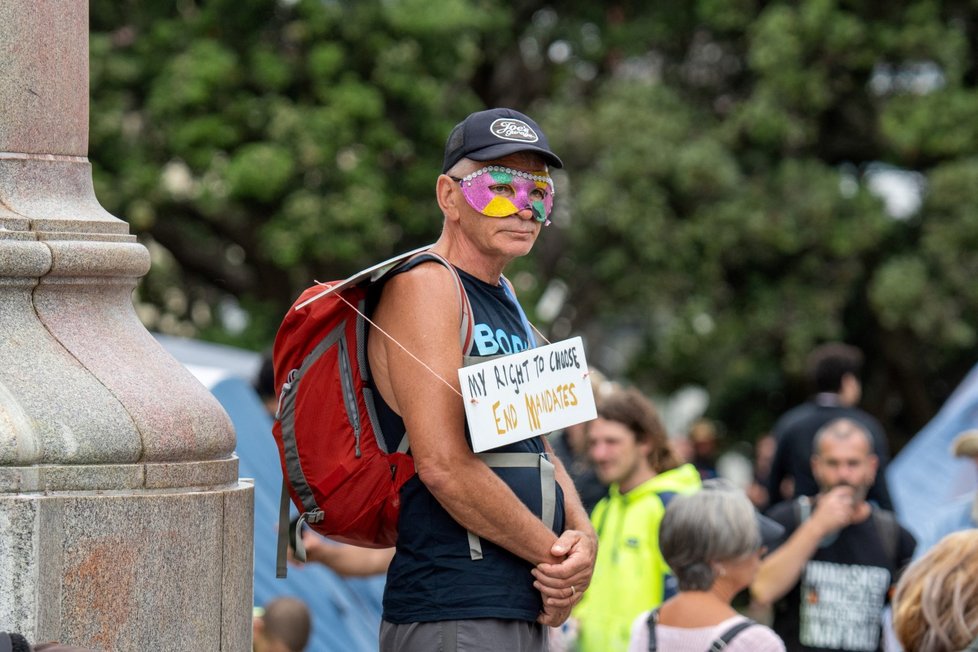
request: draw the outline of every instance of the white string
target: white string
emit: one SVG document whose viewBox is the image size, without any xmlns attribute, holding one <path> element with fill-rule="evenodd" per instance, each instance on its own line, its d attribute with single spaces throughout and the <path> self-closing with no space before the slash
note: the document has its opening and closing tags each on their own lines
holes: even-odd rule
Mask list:
<svg viewBox="0 0 978 652">
<path fill-rule="evenodd" d="M 428 365 L 412 353 L 392 336 L 363 313 L 355 306 L 346 299 L 341 293 L 336 293 L 338 297 L 366 321 L 399 347 L 413 359 L 421 365 L 456 394 L 464 400 L 464 396 L 447 381 L 436 372 Z"/>
</svg>

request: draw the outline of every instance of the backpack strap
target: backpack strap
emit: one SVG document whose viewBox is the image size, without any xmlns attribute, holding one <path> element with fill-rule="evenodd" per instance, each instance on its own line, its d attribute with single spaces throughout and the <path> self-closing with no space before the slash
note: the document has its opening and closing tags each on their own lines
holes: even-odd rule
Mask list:
<svg viewBox="0 0 978 652">
<path fill-rule="evenodd" d="M 655 629 L 658 622 L 659 611 L 659 607 L 652 609 L 647 619 L 648 635 L 648 652 L 656 652 L 657 648 L 656 634 Z"/>
<path fill-rule="evenodd" d="M 707 652 L 720 652 L 725 649 L 734 638 L 744 630 L 757 624 L 755 621 L 748 618 L 734 624 L 726 630 L 712 642 Z M 655 630 L 658 623 L 659 613 L 659 607 L 655 607 L 650 613 L 646 621 L 648 629 L 648 652 L 657 652 L 657 643 Z"/>
<path fill-rule="evenodd" d="M 407 264 L 415 264 L 429 260 L 437 262 L 445 267 L 450 271 L 455 285 L 456 293 L 460 308 L 460 340 L 463 356 L 468 354 L 471 350 L 474 342 L 474 320 L 471 305 L 457 270 L 447 259 L 432 251 L 426 250 L 411 256 L 387 272 L 389 274 Z"/>
<path fill-rule="evenodd" d="M 491 468 L 539 468 L 541 495 L 541 519 L 548 528 L 552 529 L 554 524 L 556 507 L 556 483 L 554 466 L 546 453 L 521 452 L 517 453 L 494 453 L 490 452 L 477 454 L 479 458 Z M 480 538 L 472 532 L 467 531 L 470 553 L 470 558 L 474 561 L 481 560 L 483 556 Z"/>
<path fill-rule="evenodd" d="M 711 644 L 707 652 L 720 652 L 726 648 L 735 636 L 746 629 L 757 624 L 756 622 L 750 619 L 746 619 L 733 625 L 724 632 L 716 639 Z"/>
<path fill-rule="evenodd" d="M 876 531 L 881 541 L 884 552 L 888 561 L 891 562 L 895 572 L 900 570 L 898 567 L 900 561 L 897 557 L 900 532 L 900 527 L 893 513 L 888 511 L 873 507 L 872 516 Z"/>
</svg>

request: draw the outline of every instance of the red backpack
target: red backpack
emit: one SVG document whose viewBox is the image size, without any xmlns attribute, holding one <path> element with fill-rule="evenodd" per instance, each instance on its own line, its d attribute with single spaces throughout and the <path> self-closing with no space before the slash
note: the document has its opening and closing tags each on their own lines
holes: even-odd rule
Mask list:
<svg viewBox="0 0 978 652">
<path fill-rule="evenodd" d="M 396 542 L 400 489 L 415 473 L 405 433 L 394 450 L 389 450 L 377 419 L 374 394 L 370 387 L 366 348 L 368 297 L 369 287 L 403 264 L 421 259 L 437 261 L 453 272 L 461 306 L 460 337 L 464 353 L 470 349 L 473 337 L 471 307 L 454 266 L 425 247 L 382 262 L 346 280 L 313 286 L 302 293 L 281 323 L 273 348 L 274 383 L 280 399 L 273 429 L 283 471 L 283 488 L 280 518 L 277 576 L 284 577 L 287 536 L 298 559 L 305 560 L 300 531 L 303 521 L 319 533 L 341 542 L 367 547 L 390 547 Z M 299 511 L 298 521 L 289 528 L 288 496 Z"/>
</svg>

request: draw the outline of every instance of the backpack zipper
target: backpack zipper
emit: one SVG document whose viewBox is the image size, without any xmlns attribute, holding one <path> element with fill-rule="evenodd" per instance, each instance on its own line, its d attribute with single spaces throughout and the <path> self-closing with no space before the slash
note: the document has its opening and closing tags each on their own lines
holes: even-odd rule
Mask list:
<svg viewBox="0 0 978 652">
<path fill-rule="evenodd" d="M 276 410 L 275 419 L 280 421 L 282 413 L 282 405 L 286 395 L 291 389 L 294 383 L 296 376 L 298 375 L 299 369 L 291 369 L 288 374 L 286 382 L 282 386 L 279 396 Z"/>
<path fill-rule="evenodd" d="M 339 353 L 340 375 L 344 401 L 348 416 L 354 430 L 355 442 L 355 457 L 359 459 L 362 455 L 361 446 L 361 427 L 356 399 L 353 384 L 352 371 L 348 355 L 348 349 L 345 337 L 339 340 Z"/>
</svg>

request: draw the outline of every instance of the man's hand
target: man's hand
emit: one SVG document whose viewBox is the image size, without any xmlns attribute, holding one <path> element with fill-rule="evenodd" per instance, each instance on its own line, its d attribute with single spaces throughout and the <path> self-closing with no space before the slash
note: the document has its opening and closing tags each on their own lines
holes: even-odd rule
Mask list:
<svg viewBox="0 0 978 652">
<path fill-rule="evenodd" d="M 538 617 L 537 622 L 550 627 L 560 627 L 570 616 L 572 609 L 571 607 L 563 607 L 559 608 L 545 605 L 544 610 Z"/>
<path fill-rule="evenodd" d="M 823 537 L 834 533 L 851 524 L 856 512 L 854 502 L 855 492 L 853 487 L 847 486 L 836 486 L 819 497 L 811 516 L 813 523 L 818 525 Z"/>
<path fill-rule="evenodd" d="M 557 563 L 541 563 L 531 571 L 535 579 L 534 587 L 541 592 L 545 609 L 540 621 L 555 627 L 563 622 L 569 614 L 572 607 L 578 603 L 590 583 L 594 568 L 597 549 L 597 541 L 593 533 L 587 533 L 576 530 L 566 530 L 551 547 L 551 554 L 562 560 Z M 560 620 L 556 623 L 552 622 L 555 618 Z"/>
</svg>

